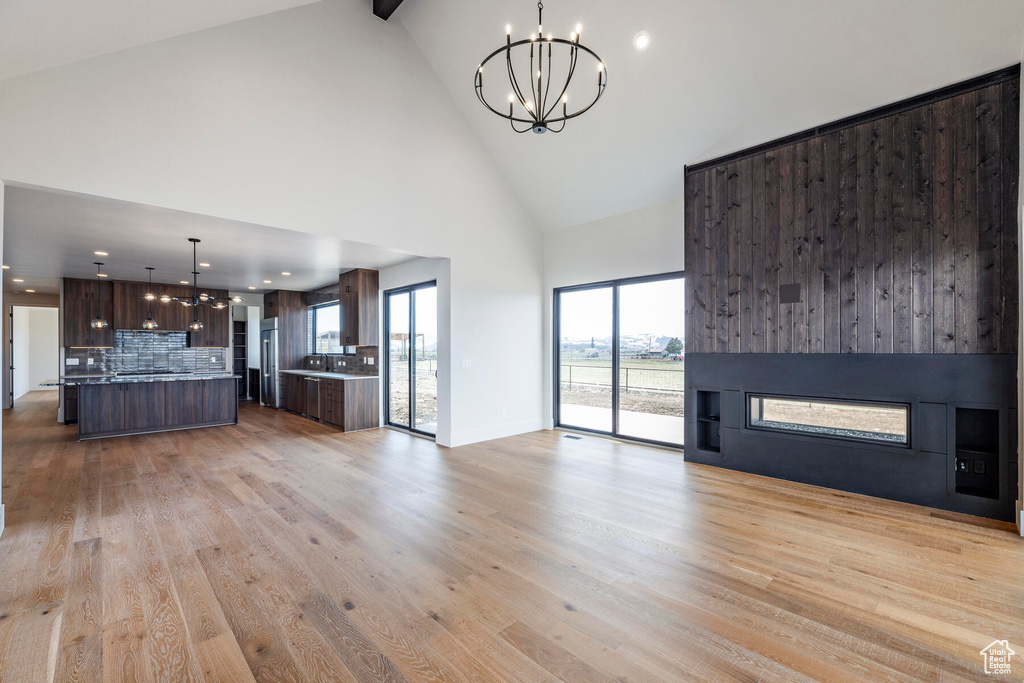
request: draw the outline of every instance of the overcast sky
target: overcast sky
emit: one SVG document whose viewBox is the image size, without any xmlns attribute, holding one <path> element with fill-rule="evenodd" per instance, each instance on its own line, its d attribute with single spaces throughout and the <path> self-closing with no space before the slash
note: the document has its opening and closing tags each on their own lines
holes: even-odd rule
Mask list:
<svg viewBox="0 0 1024 683">
<path fill-rule="evenodd" d="M 685 325 L 684 314 L 685 309 L 683 280 L 679 279 L 620 286 L 620 335 L 634 337 L 646 335 L 676 337 L 683 338 Z M 561 298 L 561 339 L 579 340 L 594 337 L 610 337 L 612 333 L 612 288 L 597 289 L 562 293 Z"/>
</svg>

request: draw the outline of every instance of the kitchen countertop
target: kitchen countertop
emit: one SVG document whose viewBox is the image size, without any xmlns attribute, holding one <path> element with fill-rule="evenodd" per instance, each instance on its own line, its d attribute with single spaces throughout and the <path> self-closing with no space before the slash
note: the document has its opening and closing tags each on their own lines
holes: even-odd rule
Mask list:
<svg viewBox="0 0 1024 683">
<path fill-rule="evenodd" d="M 346 380 L 378 379 L 378 375 L 360 375 L 348 373 L 329 372 L 301 370 L 283 370 L 279 372 L 285 374 L 291 374 L 312 377 L 327 379 Z"/>
<path fill-rule="evenodd" d="M 39 386 L 72 386 L 135 383 L 144 383 L 178 381 L 189 381 L 227 379 L 233 379 L 237 377 L 233 372 L 216 372 L 214 373 L 188 373 L 141 375 L 95 375 L 67 376 L 42 382 Z"/>
</svg>

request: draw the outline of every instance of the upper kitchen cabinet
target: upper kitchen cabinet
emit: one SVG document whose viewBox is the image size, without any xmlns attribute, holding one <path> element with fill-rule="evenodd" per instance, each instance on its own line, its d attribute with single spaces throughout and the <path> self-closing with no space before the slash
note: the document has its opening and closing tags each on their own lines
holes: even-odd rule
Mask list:
<svg viewBox="0 0 1024 683">
<path fill-rule="evenodd" d="M 269 318 L 278 317 L 282 309 L 300 309 L 305 307 L 301 292 L 282 290 L 275 290 L 264 294 L 264 319 Z"/>
<path fill-rule="evenodd" d="M 378 345 L 379 321 L 379 272 L 375 270 L 356 269 L 341 274 L 339 279 L 340 331 L 341 344 L 345 346 L 374 346 Z"/>
<path fill-rule="evenodd" d="M 194 348 L 205 347 L 228 347 L 230 342 L 230 307 L 216 308 L 212 306 L 201 304 L 196 310 L 189 308 L 185 309 L 188 315 L 188 322 L 191 322 L 193 314 L 197 314 L 199 320 L 203 325 L 203 329 L 199 331 L 190 331 L 189 336 L 189 346 Z M 228 292 L 219 290 L 202 290 L 218 301 L 226 301 L 228 297 Z"/>
<path fill-rule="evenodd" d="M 111 282 L 102 282 L 87 280 L 64 279 L 63 325 L 64 347 L 114 347 L 113 309 L 113 287 Z M 99 330 L 92 328 L 91 322 L 98 314 L 110 323 L 107 328 Z"/>
</svg>

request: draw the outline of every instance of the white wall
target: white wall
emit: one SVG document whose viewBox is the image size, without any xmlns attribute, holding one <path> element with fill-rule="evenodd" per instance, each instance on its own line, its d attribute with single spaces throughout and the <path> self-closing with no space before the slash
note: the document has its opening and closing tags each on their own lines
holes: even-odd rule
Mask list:
<svg viewBox="0 0 1024 683">
<path fill-rule="evenodd" d="M 538 373 L 522 370 L 542 366 L 542 237 L 533 219 L 523 208 L 400 23 L 374 19 L 365 0 L 325 0 L 319 3 L 231 24 L 0 82 L 0 179 L 144 203 L 380 245 L 404 252 L 450 258 L 450 446 L 541 427 L 542 383 Z M 506 406 L 516 413 L 502 420 Z"/>
<path fill-rule="evenodd" d="M 59 377 L 60 372 L 58 354 L 58 329 L 59 311 L 55 308 L 48 308 L 21 306 L 14 306 L 12 335 L 14 354 L 14 395 L 15 401 L 27 392 L 39 390 L 57 391 L 57 387 L 39 387 L 40 382 Z"/>
<path fill-rule="evenodd" d="M 553 327 L 552 312 L 553 292 L 556 288 L 622 278 L 666 273 L 684 270 L 684 199 L 679 199 L 574 227 L 546 233 L 544 247 L 544 419 L 546 428 L 551 428 L 553 421 Z"/>
</svg>

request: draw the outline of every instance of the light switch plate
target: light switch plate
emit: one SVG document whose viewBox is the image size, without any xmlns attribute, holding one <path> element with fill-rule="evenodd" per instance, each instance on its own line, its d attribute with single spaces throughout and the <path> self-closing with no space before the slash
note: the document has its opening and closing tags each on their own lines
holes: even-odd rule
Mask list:
<svg viewBox="0 0 1024 683">
<path fill-rule="evenodd" d="M 79 359 L 77 358 L 67 358 L 65 362 L 67 366 L 78 366 L 79 364 Z"/>
<path fill-rule="evenodd" d="M 215 356 L 211 356 L 210 358 L 210 362 L 213 363 L 217 362 L 217 358 Z"/>
<path fill-rule="evenodd" d="M 472 360 L 463 359 L 462 364 L 462 368 L 465 369 L 471 369 L 472 367 Z"/>
<path fill-rule="evenodd" d="M 91 358 L 87 358 L 87 365 L 91 365 L 90 366 L 94 364 L 94 359 L 90 357 Z"/>
</svg>

